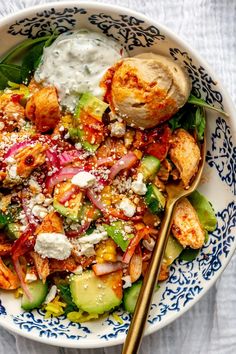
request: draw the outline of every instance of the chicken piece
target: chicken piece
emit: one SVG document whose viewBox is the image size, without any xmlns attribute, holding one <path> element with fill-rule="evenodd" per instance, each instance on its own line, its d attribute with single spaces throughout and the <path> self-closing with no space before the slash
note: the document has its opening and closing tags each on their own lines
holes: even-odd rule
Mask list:
<svg viewBox="0 0 236 354">
<path fill-rule="evenodd" d="M 28 88 L 31 94 L 34 94 L 39 91 L 43 88 L 41 84 L 37 82 L 36 82 L 34 78 L 32 78 L 28 86 Z"/>
<path fill-rule="evenodd" d="M 68 257 L 68 258 L 64 260 L 50 259 L 50 273 L 58 272 L 62 271 L 73 272 L 78 266 L 75 261 L 73 257 Z"/>
<path fill-rule="evenodd" d="M 175 209 L 172 224 L 172 232 L 174 236 L 184 247 L 188 246 L 194 249 L 198 249 L 202 247 L 204 243 L 205 237 L 205 233 L 203 228 L 198 217 L 197 213 L 187 198 L 182 198 L 178 203 Z"/>
<path fill-rule="evenodd" d="M 62 220 L 58 214 L 55 211 L 51 212 L 43 219 L 42 224 L 38 226 L 35 232 L 35 235 L 37 235 L 41 233 L 64 233 L 63 224 Z"/>
<path fill-rule="evenodd" d="M 168 266 L 164 263 L 162 263 L 161 266 L 160 272 L 159 276 L 158 281 L 164 281 L 168 279 L 169 275 L 169 270 Z"/>
<path fill-rule="evenodd" d="M 10 243 L 2 243 L 4 244 L 0 244 L 0 256 L 4 256 L 9 255 L 11 254 L 12 246 Z"/>
<path fill-rule="evenodd" d="M 14 159 L 16 160 L 17 168 L 17 175 L 22 178 L 27 178 L 31 173 L 34 169 L 40 166 L 45 162 L 46 156 L 45 152 L 47 149 L 47 145 L 43 146 L 41 143 L 37 143 L 33 146 L 28 146 L 24 148 L 23 148 L 15 155 Z"/>
<path fill-rule="evenodd" d="M 49 264 L 49 262 L 47 258 L 43 258 L 36 252 L 32 251 L 30 254 L 34 262 L 34 264 L 35 266 L 40 279 L 45 283 L 47 277 L 50 273 Z"/>
<path fill-rule="evenodd" d="M 180 174 L 180 178 L 182 179 L 184 187 L 187 189 L 192 178 L 197 172 L 200 159 L 201 155 L 200 154 L 200 150 L 195 140 L 186 130 L 182 129 L 178 129 L 173 133 L 171 145 L 169 152 L 170 158 L 177 168 Z"/>
<path fill-rule="evenodd" d="M 0 97 L 0 132 L 4 130 L 6 132 L 11 132 L 15 130 L 16 128 L 21 129 L 24 123 L 25 112 L 24 111 L 24 107 L 20 105 L 20 104 L 17 97 L 20 97 L 20 95 L 8 94 L 2 94 Z"/>
<path fill-rule="evenodd" d="M 107 79 L 111 79 L 111 91 L 107 95 L 113 113 L 121 115 L 128 125 L 134 126 L 138 128 L 151 128 L 165 121 L 175 114 L 186 102 L 189 96 L 191 89 L 190 79 L 184 69 L 171 59 L 160 55 L 150 53 L 146 53 L 131 58 L 127 58 L 118 63 L 111 69 L 107 73 L 104 78 L 104 82 L 107 82 Z M 112 78 L 105 77 L 113 72 Z M 103 86 L 103 82 L 100 84 Z"/>
<path fill-rule="evenodd" d="M 18 276 L 9 269 L 2 260 L 0 256 L 0 288 L 2 289 L 9 290 L 13 290 L 18 288 L 20 284 L 19 281 Z"/>
<path fill-rule="evenodd" d="M 47 132 L 47 131 L 55 128 L 59 121 L 61 116 L 60 111 L 60 107 L 58 101 L 56 90 L 54 87 L 45 87 L 37 91 L 36 91 L 27 103 L 25 111 L 26 113 L 26 117 L 35 123 L 38 132 Z"/>
</svg>

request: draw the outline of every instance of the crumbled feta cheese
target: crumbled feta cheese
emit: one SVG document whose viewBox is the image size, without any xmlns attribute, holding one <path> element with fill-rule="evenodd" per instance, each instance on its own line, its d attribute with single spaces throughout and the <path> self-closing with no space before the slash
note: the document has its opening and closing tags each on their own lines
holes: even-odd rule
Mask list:
<svg viewBox="0 0 236 354">
<path fill-rule="evenodd" d="M 43 205 L 47 207 L 51 204 L 52 204 L 53 200 L 52 198 L 45 198 L 44 203 L 43 201 Z"/>
<path fill-rule="evenodd" d="M 131 226 L 127 225 L 125 225 L 124 228 L 125 233 L 128 233 L 129 234 L 133 232 L 133 228 Z"/>
<path fill-rule="evenodd" d="M 79 142 L 75 144 L 75 147 L 77 150 L 81 150 L 82 148 L 81 142 L 80 144 Z"/>
<path fill-rule="evenodd" d="M 54 300 L 54 297 L 55 299 L 57 293 L 57 289 L 56 285 L 52 285 L 52 286 L 49 291 L 44 302 L 44 304 L 47 304 Z"/>
<path fill-rule="evenodd" d="M 17 164 L 13 164 L 15 165 L 11 165 L 8 170 L 9 176 L 11 179 L 15 179 L 17 176 Z"/>
<path fill-rule="evenodd" d="M 123 282 L 124 280 L 123 288 L 125 289 L 132 286 L 131 278 L 128 274 L 127 276 L 122 277 Z"/>
<path fill-rule="evenodd" d="M 44 207 L 40 205 L 34 205 L 32 209 L 32 214 L 37 217 L 41 219 L 46 218 L 44 217 L 48 214 L 48 210 Z"/>
<path fill-rule="evenodd" d="M 132 182 L 131 187 L 131 188 L 133 191 L 135 193 L 139 195 L 145 195 L 147 191 L 147 188 L 144 182 L 143 181 L 143 177 L 142 173 L 138 173 L 137 180 Z"/>
<path fill-rule="evenodd" d="M 94 245 L 98 243 L 103 240 L 107 239 L 107 232 L 105 231 L 95 230 L 94 232 L 89 235 L 84 236 L 72 241 L 75 246 L 75 250 L 77 251 L 78 255 L 84 255 L 88 257 L 95 255 Z"/>
<path fill-rule="evenodd" d="M 37 280 L 37 276 L 33 273 L 26 273 L 25 280 L 25 282 L 29 283 Z"/>
<path fill-rule="evenodd" d="M 37 236 L 35 246 L 34 248 L 36 252 L 40 254 L 43 258 L 54 258 L 60 260 L 66 259 L 70 256 L 73 246 L 65 235 L 60 233 L 42 233 Z"/>
<path fill-rule="evenodd" d="M 29 182 L 29 186 L 32 192 L 39 193 L 41 192 L 41 187 L 37 181 L 31 178 L 30 178 Z"/>
<path fill-rule="evenodd" d="M 95 255 L 95 253 L 94 246 L 92 244 L 88 243 L 86 244 L 82 244 L 80 247 L 79 255 L 83 255 L 87 257 L 90 257 Z"/>
<path fill-rule="evenodd" d="M 119 138 L 124 136 L 126 131 L 126 127 L 124 123 L 123 122 L 119 122 L 117 121 L 115 122 L 110 124 L 111 132 L 111 136 Z"/>
<path fill-rule="evenodd" d="M 81 265 L 79 265 L 73 272 L 74 274 L 81 275 L 83 271 L 83 269 Z"/>
<path fill-rule="evenodd" d="M 5 159 L 5 162 L 9 164 L 13 164 L 17 161 L 11 156 L 9 156 L 9 157 Z"/>
<path fill-rule="evenodd" d="M 0 122 L 0 130 L 3 130 L 5 126 L 4 122 Z"/>
<path fill-rule="evenodd" d="M 71 181 L 73 184 L 77 185 L 81 188 L 87 188 L 93 186 L 96 181 L 96 180 L 95 176 L 88 172 L 84 171 L 78 173 L 74 176 L 73 177 Z"/>
<path fill-rule="evenodd" d="M 36 195 L 35 198 L 35 203 L 38 204 L 43 204 L 45 200 L 45 198 L 44 194 L 40 193 Z"/>
<path fill-rule="evenodd" d="M 70 137 L 70 136 L 69 132 L 67 132 L 64 137 L 64 139 L 69 139 Z"/>
<path fill-rule="evenodd" d="M 105 239 L 107 239 L 107 232 L 105 231 L 101 232 L 97 232 L 96 229 L 94 232 L 88 235 L 84 236 L 79 239 L 79 242 L 80 244 L 85 243 L 96 244 Z"/>
<path fill-rule="evenodd" d="M 134 215 L 136 211 L 136 207 L 134 203 L 127 198 L 123 198 L 121 202 L 118 205 L 119 209 L 121 209 L 127 217 L 131 217 L 134 216 Z"/>
</svg>

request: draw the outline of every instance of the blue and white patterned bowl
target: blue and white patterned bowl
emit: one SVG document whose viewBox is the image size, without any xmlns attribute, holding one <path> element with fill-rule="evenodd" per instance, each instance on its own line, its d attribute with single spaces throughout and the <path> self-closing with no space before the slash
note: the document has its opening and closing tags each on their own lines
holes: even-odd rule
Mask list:
<svg viewBox="0 0 236 354">
<path fill-rule="evenodd" d="M 165 326 L 176 319 L 198 301 L 201 297 L 212 285 L 227 265 L 236 247 L 236 207 L 235 203 L 236 187 L 236 147 L 232 140 L 236 130 L 236 114 L 231 101 L 224 89 L 206 63 L 187 45 L 169 30 L 145 17 L 128 9 L 87 2 L 68 2 L 43 5 L 29 9 L 3 19 L 0 23 L 1 48 L 0 56 L 13 46 L 26 39 L 50 34 L 55 30 L 60 33 L 73 29 L 86 27 L 94 31 L 98 31 L 121 42 L 129 52 L 131 56 L 143 52 L 156 52 L 166 55 L 183 64 L 191 77 L 196 96 L 203 98 L 209 103 L 221 108 L 229 113 L 230 118 L 226 119 L 217 113 L 208 113 L 207 120 L 207 134 L 208 138 L 206 164 L 200 189 L 209 199 L 214 206 L 217 213 L 218 225 L 216 230 L 211 234 L 208 242 L 194 262 L 178 261 L 171 267 L 169 280 L 161 285 L 160 290 L 155 294 L 148 319 L 147 334 L 151 333 Z M 120 311 L 118 313 L 122 320 L 122 325 L 111 315 L 98 321 L 84 324 L 71 323 L 62 316 L 58 318 L 44 319 L 44 314 L 41 310 L 30 312 L 22 312 L 16 299 L 7 293 L 2 292 L 0 296 L 0 324 L 11 331 L 32 339 L 50 344 L 66 347 L 88 348 L 109 346 L 123 342 L 130 322 L 130 317 L 127 313 Z"/>
</svg>

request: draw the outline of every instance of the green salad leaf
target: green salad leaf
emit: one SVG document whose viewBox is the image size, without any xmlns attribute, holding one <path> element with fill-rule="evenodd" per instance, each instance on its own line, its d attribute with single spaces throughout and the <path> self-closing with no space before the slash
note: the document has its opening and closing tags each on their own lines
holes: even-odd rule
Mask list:
<svg viewBox="0 0 236 354">
<path fill-rule="evenodd" d="M 0 66 L 0 88 L 1 90 L 5 88 L 8 84 L 8 81 L 12 81 L 16 83 L 20 83 L 21 81 L 21 67 L 17 65 L 13 64 L 9 64 L 1 63 Z"/>
<path fill-rule="evenodd" d="M 70 312 L 75 311 L 78 309 L 74 302 L 73 302 L 70 290 L 70 286 L 65 284 L 58 284 L 57 287 L 58 288 L 60 292 L 60 296 L 64 301 L 67 305 L 64 310 L 66 314 Z"/>
<path fill-rule="evenodd" d="M 22 82 L 28 84 L 29 81 L 32 74 L 34 70 L 36 70 L 40 62 L 43 53 L 44 45 L 45 47 L 45 42 L 41 42 L 34 46 L 30 49 L 29 50 L 23 59 L 21 68 Z"/>
<path fill-rule="evenodd" d="M 228 114 L 222 110 L 209 104 L 202 99 L 200 98 L 198 98 L 192 94 L 190 94 L 190 95 L 187 102 L 190 104 L 200 107 L 208 109 L 213 110 L 228 117 Z"/>
<path fill-rule="evenodd" d="M 181 253 L 179 257 L 180 260 L 183 260 L 189 262 L 193 261 L 197 256 L 199 254 L 200 250 L 198 249 L 197 249 L 188 248 L 184 249 Z"/>
<path fill-rule="evenodd" d="M 198 215 L 201 224 L 205 230 L 210 231 L 214 231 L 216 228 L 217 224 L 217 220 L 215 214 L 215 212 L 211 204 L 207 199 L 205 199 L 207 198 L 197 191 L 194 191 L 188 198 L 190 202 L 196 211 Z"/>
<path fill-rule="evenodd" d="M 172 130 L 174 130 L 181 127 L 182 128 L 188 131 L 196 131 L 199 142 L 203 139 L 206 122 L 204 110 L 202 107 L 196 107 L 189 104 L 187 104 L 179 110 L 173 117 L 173 118 L 169 120 L 169 124 Z"/>
<path fill-rule="evenodd" d="M 53 36 L 43 36 L 45 37 L 41 37 L 34 39 L 29 39 L 19 44 L 15 47 L 6 53 L 6 55 L 1 58 L 0 61 L 1 65 L 3 63 L 8 63 L 14 59 L 22 54 L 22 52 L 27 50 L 32 46 L 38 43 L 42 42 L 46 42 Z"/>
<path fill-rule="evenodd" d="M 34 39 L 29 39 L 18 45 L 8 52 L 5 56 L 0 59 L 0 90 L 5 89 L 8 85 L 8 81 L 16 83 L 23 83 L 28 84 L 30 77 L 32 73 L 38 66 L 40 62 L 43 52 L 44 47 L 50 46 L 57 36 L 53 33 L 51 36 L 47 36 Z M 17 65 L 11 62 L 19 58 L 21 58 L 21 64 Z"/>
</svg>

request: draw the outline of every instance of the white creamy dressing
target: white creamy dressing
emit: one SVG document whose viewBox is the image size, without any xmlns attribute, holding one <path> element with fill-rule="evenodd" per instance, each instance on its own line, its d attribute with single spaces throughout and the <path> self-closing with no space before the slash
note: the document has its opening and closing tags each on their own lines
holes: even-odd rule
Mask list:
<svg viewBox="0 0 236 354">
<path fill-rule="evenodd" d="M 78 30 L 80 31 L 71 32 L 67 34 L 63 34 L 58 37 L 52 45 L 44 49 L 42 61 L 34 75 L 36 81 L 44 84 L 45 86 L 52 85 L 57 88 L 60 103 L 68 108 L 72 112 L 74 111 L 79 95 L 85 92 L 89 92 L 98 98 L 102 99 L 105 93 L 103 88 L 100 87 L 100 82 L 107 69 L 126 55 L 124 50 L 119 43 L 101 34 L 94 32 L 90 32 L 87 30 Z"/>
</svg>

